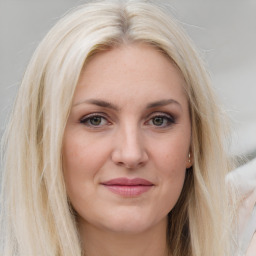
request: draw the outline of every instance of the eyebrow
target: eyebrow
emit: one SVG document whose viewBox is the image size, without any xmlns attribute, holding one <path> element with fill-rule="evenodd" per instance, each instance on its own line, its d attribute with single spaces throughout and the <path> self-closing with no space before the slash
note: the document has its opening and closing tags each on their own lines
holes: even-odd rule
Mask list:
<svg viewBox="0 0 256 256">
<path fill-rule="evenodd" d="M 121 109 L 116 105 L 104 100 L 98 99 L 89 99 L 77 103 L 72 106 L 75 107 L 81 104 L 91 104 L 106 108 L 109 108 L 118 111 Z M 154 102 L 147 104 L 146 109 L 154 108 L 164 106 L 171 104 L 175 104 L 179 106 L 181 109 L 182 111 L 182 107 L 181 104 L 177 101 L 173 99 L 166 99 L 162 100 Z"/>
<path fill-rule="evenodd" d="M 119 110 L 119 107 L 111 103 L 104 100 L 98 99 L 87 99 L 89 100 L 82 101 L 75 104 L 74 103 L 73 107 L 79 106 L 78 105 L 86 103 L 87 104 L 91 104 L 96 105 L 101 107 L 113 109 L 117 111 Z"/>
<path fill-rule="evenodd" d="M 173 99 L 164 99 L 166 100 L 162 100 L 154 102 L 148 104 L 146 108 L 148 109 L 157 107 L 164 106 L 171 104 L 175 104 L 179 106 L 182 110 L 182 108 L 181 104 L 177 101 Z"/>
</svg>

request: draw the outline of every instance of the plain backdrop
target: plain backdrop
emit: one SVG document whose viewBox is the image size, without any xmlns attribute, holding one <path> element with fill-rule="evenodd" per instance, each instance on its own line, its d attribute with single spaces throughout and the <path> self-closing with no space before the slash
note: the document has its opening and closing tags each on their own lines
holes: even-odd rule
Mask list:
<svg viewBox="0 0 256 256">
<path fill-rule="evenodd" d="M 233 137 L 230 154 L 245 154 L 250 157 L 256 154 L 256 0 L 170 0 L 165 2 L 172 6 L 170 13 L 177 18 L 194 41 L 196 45 L 201 51 L 206 63 L 209 68 L 215 89 L 220 99 L 220 103 L 231 119 L 232 133 Z M 6 124 L 14 98 L 27 64 L 34 50 L 46 33 L 57 21 L 61 16 L 71 8 L 81 4 L 86 1 L 68 0 L 0 0 L 0 137 Z"/>
</svg>

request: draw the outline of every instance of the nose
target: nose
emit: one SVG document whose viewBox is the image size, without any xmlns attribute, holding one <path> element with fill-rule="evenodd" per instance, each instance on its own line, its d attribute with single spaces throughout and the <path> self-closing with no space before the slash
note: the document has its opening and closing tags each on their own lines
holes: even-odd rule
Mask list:
<svg viewBox="0 0 256 256">
<path fill-rule="evenodd" d="M 114 144 L 114 148 L 112 152 L 112 161 L 116 164 L 120 166 L 122 166 L 128 169 L 135 169 L 143 166 L 147 163 L 148 159 L 148 154 L 145 148 L 143 139 L 138 130 L 138 129 L 130 127 L 126 127 L 126 128 L 116 134 Z"/>
</svg>

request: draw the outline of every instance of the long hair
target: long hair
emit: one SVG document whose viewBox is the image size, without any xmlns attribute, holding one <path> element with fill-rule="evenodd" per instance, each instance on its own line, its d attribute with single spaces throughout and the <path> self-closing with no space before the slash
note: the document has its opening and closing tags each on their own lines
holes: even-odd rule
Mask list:
<svg viewBox="0 0 256 256">
<path fill-rule="evenodd" d="M 191 42 L 175 20 L 160 7 L 146 1 L 98 1 L 78 7 L 59 21 L 48 33 L 35 52 L 25 73 L 4 138 L 3 148 L 5 165 L 2 179 L 1 220 L 1 255 L 8 256 L 17 255 L 21 256 L 36 255 L 80 256 L 82 251 L 75 217 L 69 204 L 62 172 L 62 140 L 74 93 L 81 71 L 87 60 L 98 52 L 125 44 L 140 42 L 152 45 L 166 55 L 178 67 L 186 82 L 184 88 L 189 102 L 192 131 L 192 141 L 191 148 L 194 160 L 193 167 L 187 171 L 183 190 L 177 203 L 169 215 L 167 238 L 173 256 L 214 256 L 229 255 L 230 246 L 229 227 L 229 212 L 224 178 L 230 167 L 224 146 L 223 119 L 210 86 L 209 76 L 200 57 Z"/>
</svg>

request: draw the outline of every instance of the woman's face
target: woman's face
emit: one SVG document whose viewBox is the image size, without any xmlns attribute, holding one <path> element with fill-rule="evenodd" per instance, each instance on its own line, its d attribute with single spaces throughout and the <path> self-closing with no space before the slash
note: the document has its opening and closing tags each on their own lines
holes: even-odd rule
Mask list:
<svg viewBox="0 0 256 256">
<path fill-rule="evenodd" d="M 82 73 L 75 92 L 72 108 L 67 124 L 64 137 L 63 152 L 64 176 L 68 195 L 72 205 L 78 214 L 78 221 L 83 226 L 116 232 L 133 233 L 142 232 L 155 227 L 166 225 L 167 215 L 172 209 L 177 201 L 182 190 L 186 168 L 190 167 L 189 154 L 191 135 L 191 130 L 188 103 L 183 87 L 184 83 L 182 76 L 168 58 L 151 46 L 143 44 L 124 45 L 105 52 L 96 54 L 87 64 Z"/>
</svg>

